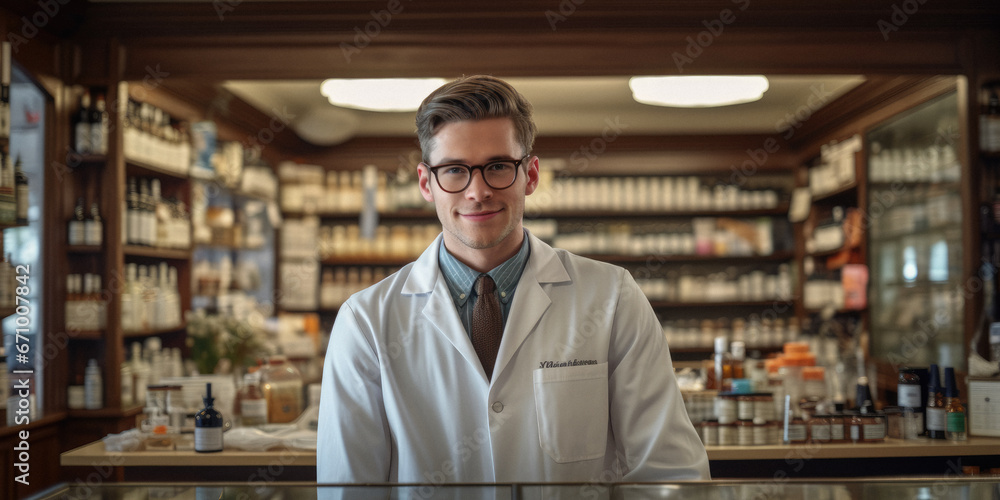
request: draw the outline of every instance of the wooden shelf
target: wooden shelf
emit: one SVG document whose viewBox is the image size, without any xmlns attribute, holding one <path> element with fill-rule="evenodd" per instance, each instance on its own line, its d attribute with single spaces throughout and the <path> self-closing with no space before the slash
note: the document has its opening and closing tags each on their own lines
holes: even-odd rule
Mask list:
<svg viewBox="0 0 1000 500">
<path fill-rule="evenodd" d="M 67 252 L 73 254 L 99 254 L 104 250 L 103 246 L 97 245 L 71 245 L 67 247 Z"/>
<path fill-rule="evenodd" d="M 143 405 L 136 406 L 122 409 L 120 408 L 105 408 L 93 410 L 87 409 L 70 409 L 66 411 L 69 418 L 89 418 L 98 419 L 121 418 L 133 417 L 143 412 Z"/>
<path fill-rule="evenodd" d="M 380 220 L 411 220 L 430 219 L 437 220 L 436 212 L 429 210 L 406 209 L 406 210 L 383 212 L 379 212 L 378 216 Z M 283 211 L 282 215 L 287 218 L 302 218 L 308 216 L 314 216 L 326 220 L 350 220 L 359 219 L 361 212 L 341 212 L 307 213 L 300 211 Z"/>
<path fill-rule="evenodd" d="M 168 260 L 189 260 L 191 256 L 191 249 L 171 249 L 147 247 L 130 245 L 124 245 L 124 255 L 127 257 L 144 257 Z"/>
<path fill-rule="evenodd" d="M 808 257 L 816 257 L 816 258 L 833 256 L 838 254 L 848 248 L 842 246 L 837 248 L 828 250 L 821 251 L 807 252 L 806 255 Z"/>
<path fill-rule="evenodd" d="M 136 160 L 126 158 L 125 163 L 127 172 L 131 175 L 161 177 L 168 177 L 180 180 L 185 180 L 189 179 L 188 173 L 174 171 Z"/>
<path fill-rule="evenodd" d="M 841 308 L 834 311 L 835 314 L 860 314 L 866 311 L 868 308 L 862 309 L 845 309 Z M 826 309 L 804 308 L 805 313 L 810 315 L 823 313 Z"/>
<path fill-rule="evenodd" d="M 321 265 L 336 266 L 369 266 L 384 267 L 403 266 L 416 260 L 419 256 L 401 257 L 355 256 L 350 257 L 329 257 L 321 260 Z"/>
<path fill-rule="evenodd" d="M 582 256 L 596 260 L 619 263 L 642 263 L 653 262 L 657 263 L 674 262 L 692 262 L 727 263 L 786 261 L 794 258 L 794 254 L 790 252 L 776 252 L 768 255 L 723 256 L 707 255 L 665 255 L 659 254 L 625 255 L 595 254 L 582 254 Z"/>
<path fill-rule="evenodd" d="M 788 214 L 789 203 L 782 203 L 773 208 L 757 209 L 711 210 L 712 209 L 691 210 L 568 210 L 533 212 L 526 208 L 526 220 L 553 218 L 565 219 L 582 218 L 668 218 L 717 217 L 734 217 L 738 218 L 766 216 L 779 216 Z"/>
<path fill-rule="evenodd" d="M 81 330 L 79 331 L 71 332 L 67 332 L 67 333 L 71 339 L 88 340 L 103 340 L 105 337 L 105 330 Z"/>
<path fill-rule="evenodd" d="M 64 411 L 45 415 L 43 417 L 34 419 L 24 425 L 7 426 L 5 421 L 0 423 L 0 438 L 4 438 L 11 435 L 15 435 L 24 430 L 30 431 L 34 429 L 44 427 L 51 424 L 59 422 L 65 419 L 67 415 Z"/>
<path fill-rule="evenodd" d="M 710 308 L 733 307 L 742 307 L 749 308 L 753 307 L 766 308 L 772 307 L 776 304 L 789 304 L 789 310 L 793 309 L 790 304 L 795 300 L 769 299 L 771 300 L 751 301 L 719 301 L 715 302 L 711 301 L 703 302 L 681 301 L 650 300 L 651 306 L 655 308 Z"/>
<path fill-rule="evenodd" d="M 816 203 L 833 200 L 837 200 L 841 198 L 847 198 L 853 196 L 857 196 L 858 185 L 856 181 L 850 184 L 842 186 L 832 191 L 818 195 L 814 195 L 811 202 Z"/>
<path fill-rule="evenodd" d="M 0 319 L 16 314 L 16 307 L 0 307 Z"/>
<path fill-rule="evenodd" d="M 123 331 L 123 337 L 127 338 L 148 337 L 181 332 L 185 332 L 187 327 L 185 322 L 180 325 L 175 327 L 161 329 L 151 330 L 127 331 Z"/>
<path fill-rule="evenodd" d="M 678 347 L 671 347 L 669 349 L 672 354 L 709 354 L 714 353 L 714 346 Z M 747 352 L 754 351 L 759 351 L 763 353 L 776 352 L 782 351 L 783 347 L 782 345 L 770 345 L 766 346 L 746 346 Z"/>
<path fill-rule="evenodd" d="M 25 224 L 11 223 L 0 223 L 0 231 L 7 229 L 14 228 L 23 227 L 27 227 L 30 225 L 26 223 Z"/>
</svg>

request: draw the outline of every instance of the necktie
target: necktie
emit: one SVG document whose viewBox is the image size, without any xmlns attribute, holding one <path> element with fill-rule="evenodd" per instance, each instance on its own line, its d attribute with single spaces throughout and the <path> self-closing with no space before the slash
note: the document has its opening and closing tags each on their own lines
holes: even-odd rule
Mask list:
<svg viewBox="0 0 1000 500">
<path fill-rule="evenodd" d="M 471 340 L 488 378 L 491 379 L 493 370 L 502 336 L 502 315 L 499 301 L 495 293 L 495 284 L 492 278 L 484 274 L 478 278 L 475 286 L 478 297 L 473 309 L 471 329 Z"/>
</svg>

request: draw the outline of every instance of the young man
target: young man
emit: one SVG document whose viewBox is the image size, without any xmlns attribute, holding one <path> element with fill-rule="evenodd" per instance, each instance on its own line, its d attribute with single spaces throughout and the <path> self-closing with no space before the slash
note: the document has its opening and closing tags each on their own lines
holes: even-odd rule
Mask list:
<svg viewBox="0 0 1000 500">
<path fill-rule="evenodd" d="M 648 302 L 627 270 L 551 248 L 521 227 L 526 198 L 538 187 L 538 158 L 530 154 L 535 134 L 530 104 L 506 82 L 487 76 L 472 76 L 446 84 L 427 97 L 416 114 L 423 161 L 418 168 L 420 193 L 434 204 L 444 231 L 418 259 L 383 281 L 351 297 L 339 310 L 331 335 L 323 376 L 316 474 L 320 483 L 375 483 L 659 481 L 709 479 L 707 454 L 685 411 L 662 330 Z"/>
</svg>

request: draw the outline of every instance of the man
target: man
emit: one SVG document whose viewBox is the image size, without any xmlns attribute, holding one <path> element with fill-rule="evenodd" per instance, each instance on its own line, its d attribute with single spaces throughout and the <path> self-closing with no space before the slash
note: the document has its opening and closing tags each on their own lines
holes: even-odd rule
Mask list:
<svg viewBox="0 0 1000 500">
<path fill-rule="evenodd" d="M 487 76 L 471 76 L 446 84 L 427 97 L 416 114 L 423 161 L 417 169 L 422 196 L 434 204 L 444 231 L 416 261 L 379 283 L 351 297 L 340 309 L 333 328 L 323 375 L 316 473 L 320 483 L 376 482 L 380 483 L 658 481 L 709 479 L 707 454 L 686 414 L 660 324 L 632 277 L 624 269 L 551 248 L 521 227 L 525 200 L 538 186 L 538 158 L 530 154 L 535 134 L 530 104 L 506 82 Z"/>
</svg>

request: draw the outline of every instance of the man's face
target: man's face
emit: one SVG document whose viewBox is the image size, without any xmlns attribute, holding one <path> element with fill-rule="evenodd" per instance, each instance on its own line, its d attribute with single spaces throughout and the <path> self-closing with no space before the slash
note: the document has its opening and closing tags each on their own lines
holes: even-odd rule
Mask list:
<svg viewBox="0 0 1000 500">
<path fill-rule="evenodd" d="M 517 252 L 522 240 L 522 220 L 526 195 L 531 194 L 538 185 L 538 158 L 531 156 L 520 167 L 514 184 L 508 188 L 500 190 L 489 187 L 484 181 L 480 170 L 473 171 L 471 182 L 465 190 L 457 193 L 449 193 L 442 190 L 430 170 L 422 165 L 418 168 L 419 184 L 423 197 L 434 204 L 444 230 L 444 242 L 450 252 L 465 263 L 489 261 L 498 263 Z M 429 156 L 431 167 L 448 163 L 461 163 L 472 166 L 481 165 L 492 160 L 519 160 L 522 156 L 522 148 L 517 142 L 513 123 L 509 118 L 447 123 L 442 126 L 434 137 L 434 147 Z"/>
</svg>

